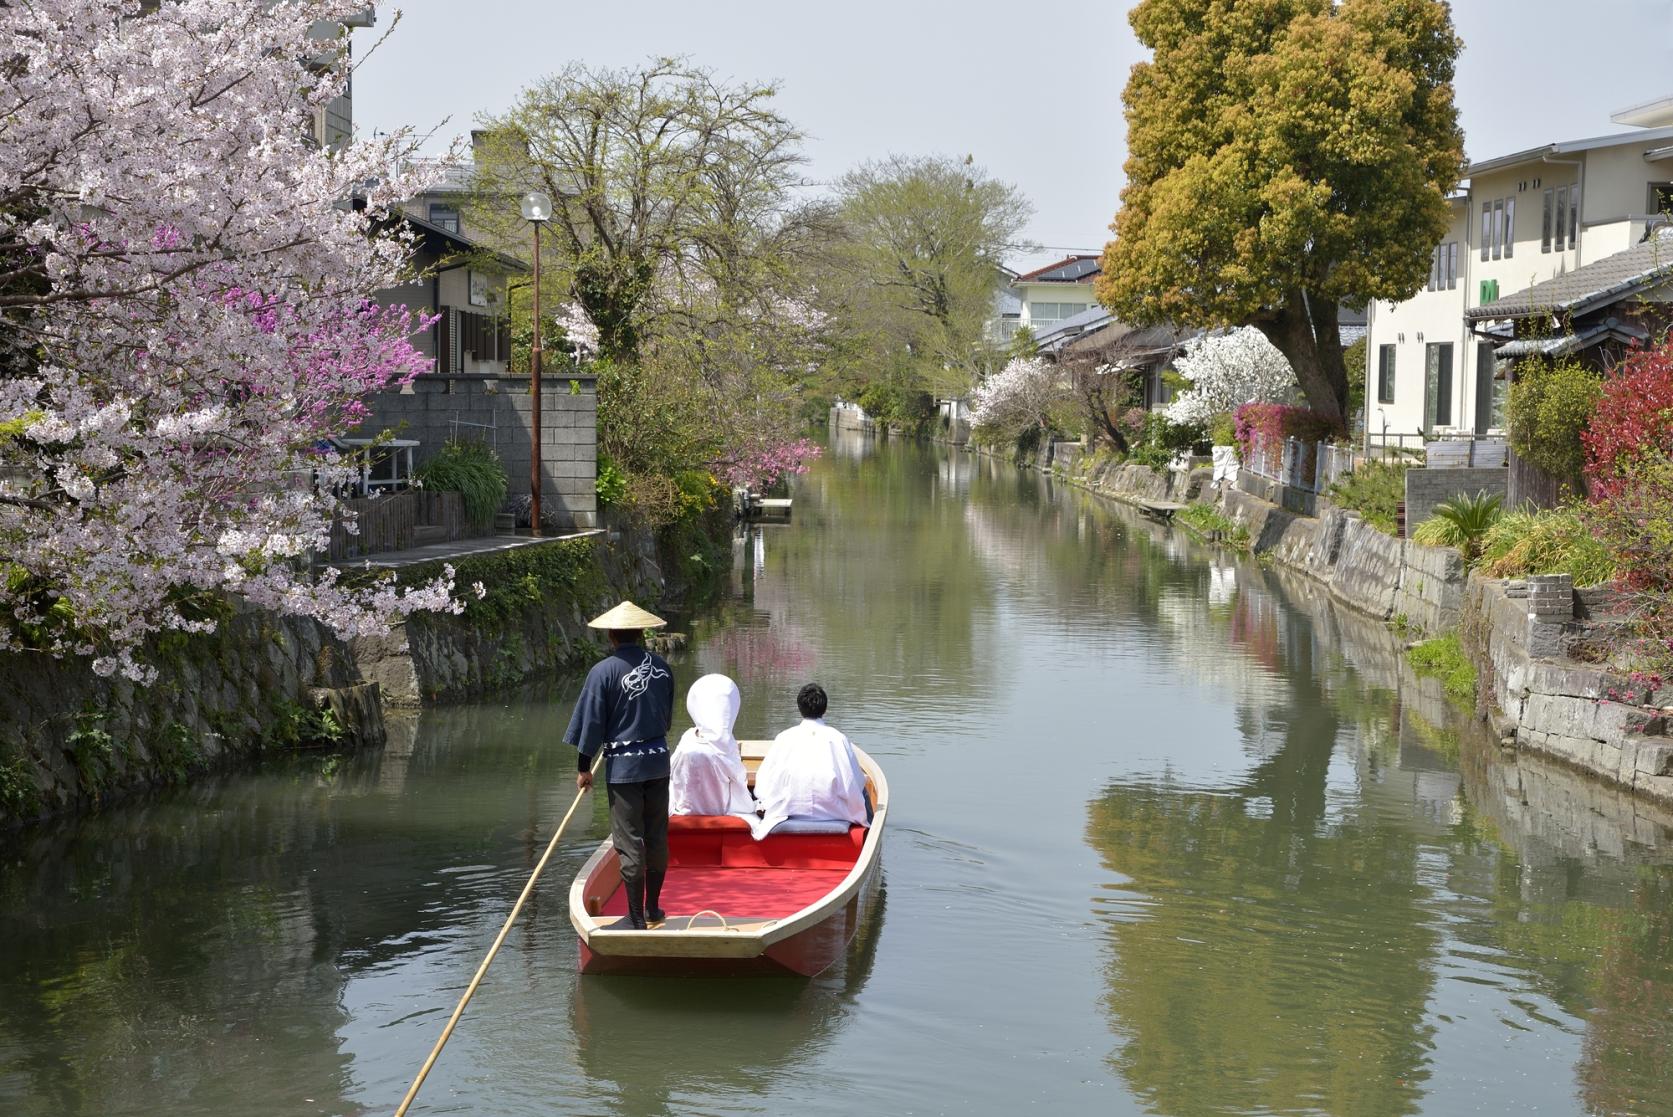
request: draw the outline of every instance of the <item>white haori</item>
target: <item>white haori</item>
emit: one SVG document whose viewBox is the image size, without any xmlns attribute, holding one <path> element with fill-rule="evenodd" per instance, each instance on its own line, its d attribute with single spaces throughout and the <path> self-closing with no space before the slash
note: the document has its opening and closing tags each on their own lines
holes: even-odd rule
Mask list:
<svg viewBox="0 0 1673 1117">
<path fill-rule="evenodd" d="M 804 719 L 800 724 L 778 734 L 756 774 L 755 795 L 764 817 L 753 828 L 755 838 L 762 839 L 778 824 L 793 818 L 866 824 L 865 778 L 852 744 L 844 734 L 819 719 Z"/>
<path fill-rule="evenodd" d="M 748 787 L 747 776 L 733 728 L 742 699 L 734 682 L 722 674 L 709 674 L 698 679 L 689 689 L 686 704 L 694 726 L 686 731 L 672 757 L 669 813 L 681 815 L 740 815 L 754 822 L 756 808 Z"/>
</svg>

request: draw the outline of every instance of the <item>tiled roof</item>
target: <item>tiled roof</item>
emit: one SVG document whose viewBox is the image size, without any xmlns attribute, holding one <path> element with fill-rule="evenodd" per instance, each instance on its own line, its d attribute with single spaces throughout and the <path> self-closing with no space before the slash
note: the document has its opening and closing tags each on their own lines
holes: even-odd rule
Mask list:
<svg viewBox="0 0 1673 1117">
<path fill-rule="evenodd" d="M 1465 312 L 1465 319 L 1475 321 L 1526 317 L 1538 314 L 1573 314 L 1625 297 L 1673 276 L 1673 227 L 1662 226 L 1638 245 Z"/>
<path fill-rule="evenodd" d="M 1061 282 L 1065 283 L 1084 282 L 1097 275 L 1101 269 L 1099 255 L 1074 255 L 1054 263 L 1017 276 L 1011 282 L 1016 283 L 1041 282 Z"/>
</svg>

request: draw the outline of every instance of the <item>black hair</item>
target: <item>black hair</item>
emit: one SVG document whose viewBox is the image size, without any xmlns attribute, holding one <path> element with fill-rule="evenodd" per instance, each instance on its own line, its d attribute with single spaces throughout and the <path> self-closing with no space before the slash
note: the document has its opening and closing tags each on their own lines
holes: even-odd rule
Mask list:
<svg viewBox="0 0 1673 1117">
<path fill-rule="evenodd" d="M 797 705 L 802 717 L 819 719 L 825 715 L 828 705 L 828 699 L 825 690 L 817 683 L 808 683 L 799 690 L 797 697 Z"/>
<path fill-rule="evenodd" d="M 639 645 L 643 638 L 643 629 L 614 629 L 608 631 L 608 638 L 612 646 L 633 645 Z"/>
</svg>

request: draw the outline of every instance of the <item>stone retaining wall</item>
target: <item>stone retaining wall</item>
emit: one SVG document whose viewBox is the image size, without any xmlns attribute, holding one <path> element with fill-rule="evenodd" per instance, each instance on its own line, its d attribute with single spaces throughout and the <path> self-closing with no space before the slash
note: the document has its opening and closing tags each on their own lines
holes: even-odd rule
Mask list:
<svg viewBox="0 0 1673 1117">
<path fill-rule="evenodd" d="M 1552 624 L 1529 612 L 1527 598 L 1510 597 L 1504 582 L 1472 576 L 1468 584 L 1465 632 L 1479 667 L 1483 696 L 1489 698 L 1496 726 L 1519 746 L 1549 756 L 1662 803 L 1673 804 L 1673 739 L 1666 736 L 1666 709 L 1673 706 L 1673 688 L 1650 694 L 1644 706 L 1613 700 L 1634 690 L 1634 685 L 1599 668 L 1569 660 L 1563 655 L 1567 638 L 1579 632 L 1572 620 Z"/>
<path fill-rule="evenodd" d="M 622 595 L 651 604 L 659 600 L 663 583 L 650 534 L 628 530 L 601 537 L 543 545 L 573 551 L 566 567 L 531 563 L 530 547 L 455 560 L 468 605 L 464 616 L 416 615 L 387 636 L 346 643 L 312 621 L 273 615 L 250 607 L 236 607 L 213 635 L 165 637 L 152 651 L 160 676 L 150 687 L 95 676 L 83 662 L 23 654 L 0 655 L 0 828 L 97 804 L 253 758 L 272 748 L 376 746 L 385 740 L 384 707 L 463 699 L 596 658 L 600 645 L 584 622 Z M 493 605 L 473 617 L 468 587 L 476 579 L 493 588 Z M 423 581 L 429 572 L 415 569 L 412 578 Z"/>
<path fill-rule="evenodd" d="M 0 656 L 0 827 L 126 795 L 142 788 L 181 781 L 194 774 L 270 749 L 323 744 L 360 746 L 381 743 L 385 734 L 375 688 L 360 679 L 346 645 L 316 623 L 240 607 L 210 636 L 171 636 L 158 641 L 151 654 L 162 674 L 151 687 L 94 675 L 82 661 L 64 661 L 19 652 Z"/>
</svg>

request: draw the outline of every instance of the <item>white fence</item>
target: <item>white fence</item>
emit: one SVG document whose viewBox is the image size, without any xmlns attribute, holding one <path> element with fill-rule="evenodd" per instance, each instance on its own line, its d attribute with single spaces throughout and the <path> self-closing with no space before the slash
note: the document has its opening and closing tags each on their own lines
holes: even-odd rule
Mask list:
<svg viewBox="0 0 1673 1117">
<path fill-rule="evenodd" d="M 1387 442 L 1372 448 L 1369 459 L 1350 445 L 1287 439 L 1265 439 L 1256 434 L 1242 467 L 1254 474 L 1306 492 L 1324 494 L 1366 461 L 1400 461 L 1439 468 L 1455 467 L 1502 468 L 1507 464 L 1505 441 L 1501 438 L 1456 437 L 1404 445 L 1391 436 Z"/>
</svg>

